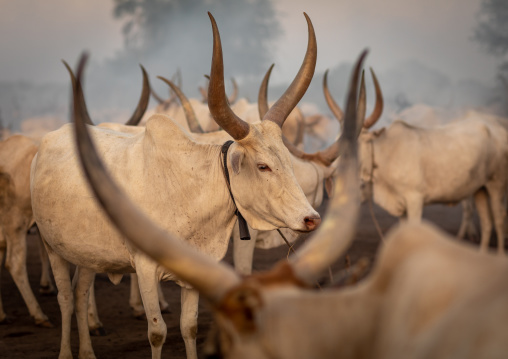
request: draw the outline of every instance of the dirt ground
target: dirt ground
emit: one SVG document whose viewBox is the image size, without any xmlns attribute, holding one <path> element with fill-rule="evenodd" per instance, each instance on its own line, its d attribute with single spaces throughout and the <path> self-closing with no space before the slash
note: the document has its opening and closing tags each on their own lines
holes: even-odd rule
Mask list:
<svg viewBox="0 0 508 359">
<path fill-rule="evenodd" d="M 0 358 L 58 358 L 60 342 L 60 313 L 56 296 L 40 296 L 38 290 L 40 275 L 40 261 L 38 255 L 37 239 L 32 235 L 28 235 L 28 268 L 31 285 L 43 310 L 56 327 L 51 329 L 38 328 L 34 325 L 20 294 L 7 271 L 2 268 L 1 279 L 1 291 L 5 311 L 14 320 L 10 325 L 0 325 Z M 105 274 L 97 275 L 95 290 L 100 318 L 107 332 L 105 337 L 91 337 L 95 353 L 98 358 L 151 358 L 150 346 L 147 337 L 147 324 L 145 320 L 137 320 L 133 318 L 128 302 L 130 279 L 125 275 L 120 285 L 114 286 Z M 180 299 L 179 287 L 173 283 L 163 283 L 164 293 L 170 305 L 171 312 L 163 315 L 168 329 L 167 337 L 162 352 L 163 358 L 185 358 L 185 347 L 179 331 Z M 359 258 L 364 257 L 374 260 L 380 241 L 367 207 L 363 205 L 356 238 L 348 252 L 351 263 L 355 263 Z M 447 232 L 455 234 L 459 228 L 461 213 L 461 207 L 436 206 L 425 207 L 424 217 L 437 224 Z M 258 271 L 268 269 L 277 261 L 286 257 L 288 250 L 286 246 L 269 250 L 256 250 L 253 269 Z M 197 343 L 199 354 L 212 320 L 206 301 L 201 299 L 198 320 L 199 325 Z M 375 207 L 376 216 L 384 233 L 398 221 L 380 209 Z M 72 343 L 74 357 L 78 352 L 78 337 L 75 319 L 73 319 Z M 333 266 L 333 271 L 337 271 L 346 265 L 343 257 Z M 225 261 L 232 264 L 232 251 L 230 246 Z"/>
</svg>

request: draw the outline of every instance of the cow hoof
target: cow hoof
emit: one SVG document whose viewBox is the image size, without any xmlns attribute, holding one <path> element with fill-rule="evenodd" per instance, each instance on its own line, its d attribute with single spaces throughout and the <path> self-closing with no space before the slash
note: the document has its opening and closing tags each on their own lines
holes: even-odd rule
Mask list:
<svg viewBox="0 0 508 359">
<path fill-rule="evenodd" d="M 97 327 L 99 328 L 90 329 L 89 331 L 91 336 L 106 336 L 107 334 L 107 333 L 103 327 Z"/>
<path fill-rule="evenodd" d="M 39 293 L 43 296 L 55 296 L 57 293 L 56 289 L 54 287 L 50 286 L 40 286 L 39 291 Z"/>
<path fill-rule="evenodd" d="M 55 326 L 48 320 L 44 320 L 40 321 L 36 321 L 35 325 L 38 327 L 45 328 L 54 328 Z"/>
<path fill-rule="evenodd" d="M 7 315 L 4 319 L 0 320 L 0 325 L 8 325 L 13 323 L 14 321 L 14 319 L 8 316 Z"/>
</svg>

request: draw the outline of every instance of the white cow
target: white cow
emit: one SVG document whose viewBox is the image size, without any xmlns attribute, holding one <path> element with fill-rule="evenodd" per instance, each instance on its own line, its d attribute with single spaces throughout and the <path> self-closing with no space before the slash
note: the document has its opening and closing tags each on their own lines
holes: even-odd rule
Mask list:
<svg viewBox="0 0 508 359">
<path fill-rule="evenodd" d="M 432 203 L 455 203 L 474 195 L 482 227 L 481 248 L 486 250 L 492 228 L 491 213 L 494 221 L 498 240 L 498 252 L 504 253 L 504 226 L 505 210 L 503 204 L 506 191 L 508 142 L 507 132 L 497 122 L 482 118 L 468 116 L 461 121 L 431 128 L 419 128 L 400 121 L 393 122 L 389 127 L 370 132 L 364 131 L 360 137 L 361 176 L 364 200 L 371 196 L 376 203 L 393 215 L 398 216 L 406 216 L 410 219 L 421 220 L 423 206 Z"/>
<path fill-rule="evenodd" d="M 313 27 L 308 17 L 309 42 L 303 65 L 291 86 L 266 115 L 262 123 L 250 125 L 235 116 L 227 104 L 224 88 L 221 42 L 215 21 L 209 13 L 212 24 L 214 43 L 209 94 L 209 108 L 214 118 L 235 140 L 226 154 L 231 187 L 226 184 L 223 171 L 221 146 L 202 144 L 193 141 L 179 126 L 163 115 L 155 115 L 148 121 L 145 132 L 134 136 L 96 127 L 91 128 L 96 142 L 114 177 L 130 195 L 137 199 L 146 213 L 159 225 L 179 233 L 186 242 L 216 261 L 224 257 L 235 220 L 236 208 L 255 229 L 270 229 L 288 227 L 294 230 L 307 231 L 315 229 L 320 222 L 319 215 L 309 204 L 294 177 L 288 153 L 282 142 L 281 127 L 286 117 L 306 91 L 315 68 L 317 48 Z M 62 336 L 60 357 L 71 357 L 70 326 L 74 305 L 74 299 L 80 337 L 79 353 L 81 358 L 94 357 L 87 326 L 87 301 L 89 289 L 96 272 L 107 272 L 114 283 L 125 273 L 137 272 L 148 323 L 148 333 L 153 358 L 159 358 L 166 334 L 166 326 L 160 313 L 157 295 L 158 280 L 176 280 L 182 287 L 182 306 L 181 329 L 189 359 L 196 357 L 195 341 L 197 324 L 198 292 L 172 273 L 165 270 L 127 242 L 110 223 L 94 199 L 79 168 L 72 138 L 72 126 L 65 126 L 44 138 L 38 153 L 32 164 L 31 185 L 34 215 L 47 248 L 59 293 L 58 298 L 62 314 Z M 77 119 L 86 116 L 86 108 L 82 107 L 80 86 L 75 85 L 74 89 L 74 114 Z M 80 267 L 73 296 L 68 271 L 69 262 Z M 85 60 L 82 59 L 77 77 L 79 84 Z"/>
<path fill-rule="evenodd" d="M 456 241 L 429 225 L 412 222 L 404 223 L 390 233 L 370 277 L 355 286 L 337 290 L 315 291 L 308 288 L 327 266 L 340 257 L 353 240 L 359 209 L 358 178 L 355 137 L 355 99 L 361 61 L 356 68 L 348 98 L 345 133 L 348 140 L 337 186 L 338 190 L 330 205 L 329 215 L 315 235 L 288 262 L 282 261 L 270 271 L 242 279 L 233 270 L 186 246 L 177 236 L 158 227 L 138 210 L 106 173 L 83 126 L 76 126 L 82 162 L 95 194 L 118 229 L 134 244 L 163 266 L 197 288 L 211 302 L 215 325 L 204 352 L 211 357 L 238 358 L 325 358 L 378 358 L 382 359 L 417 358 L 504 358 L 508 350 L 508 289 L 505 284 L 508 273 L 508 260 L 504 257 L 488 255 Z"/>
<path fill-rule="evenodd" d="M 27 252 L 26 239 L 27 232 L 34 222 L 32 210 L 29 186 L 30 164 L 37 151 L 37 144 L 31 139 L 21 135 L 14 135 L 0 143 L 0 268 L 5 256 L 5 267 L 9 271 L 27 306 L 30 314 L 34 319 L 36 325 L 49 328 L 54 327 L 43 312 L 33 293 L 28 279 L 26 263 Z M 40 284 L 42 293 L 50 293 L 54 291 L 49 272 L 49 262 L 41 245 L 41 254 L 42 270 Z M 0 323 L 6 323 L 8 320 L 0 297 Z"/>
<path fill-rule="evenodd" d="M 335 143 L 323 152 L 333 151 L 333 155 L 324 164 L 319 154 L 312 155 L 301 152 L 293 146 L 288 147 L 296 153 L 290 156 L 296 178 L 309 202 L 315 209 L 321 205 L 323 198 L 323 184 L 326 183 L 325 187 L 330 197 L 332 193 L 333 175 L 337 173 L 335 159 L 339 156 L 340 138 Z M 233 232 L 234 252 L 234 264 L 237 271 L 244 275 L 251 274 L 252 270 L 253 255 L 255 247 L 260 248 L 273 248 L 286 244 L 277 231 L 259 231 L 249 228 L 251 240 L 241 240 L 238 225 Z M 177 86 L 168 80 L 160 78 L 168 84 L 179 99 L 187 119 L 191 123 L 196 121 L 196 116 L 188 99 Z M 224 131 L 208 133 L 192 133 L 193 138 L 200 142 L 215 144 L 221 144 L 232 138 Z M 257 118 L 262 118 L 268 110 L 267 93 L 268 83 L 273 64 L 266 74 L 260 87 L 258 99 L 259 109 Z M 359 100 L 359 116 L 360 127 L 365 115 L 365 83 L 362 75 Z M 293 243 L 298 237 L 300 233 L 287 229 L 280 229 L 284 236 L 289 243 Z M 376 108 L 383 105 L 383 98 L 378 96 L 376 100 Z M 141 298 L 134 298 L 131 291 L 131 303 L 140 303 Z M 343 123 L 343 114 L 335 111 L 339 121 Z M 325 94 L 328 92 L 325 75 L 323 86 Z M 376 81 L 375 86 L 380 87 Z M 377 93 L 382 92 L 377 88 Z M 382 112 L 378 112 L 379 117 Z"/>
</svg>

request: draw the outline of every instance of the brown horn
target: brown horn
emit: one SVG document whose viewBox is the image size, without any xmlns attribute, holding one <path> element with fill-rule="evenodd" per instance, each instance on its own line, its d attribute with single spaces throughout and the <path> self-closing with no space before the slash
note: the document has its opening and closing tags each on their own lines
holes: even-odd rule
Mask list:
<svg viewBox="0 0 508 359">
<path fill-rule="evenodd" d="M 268 112 L 269 108 L 267 97 L 267 90 L 270 76 L 274 66 L 274 64 L 272 64 L 265 75 L 261 84 L 258 95 L 258 110 L 260 119 L 263 119 L 267 112 Z"/>
<path fill-rule="evenodd" d="M 231 80 L 233 87 L 233 93 L 229 96 L 228 100 L 229 104 L 232 104 L 236 102 L 238 95 L 238 86 L 234 78 L 231 78 Z"/>
<path fill-rule="evenodd" d="M 370 68 L 374 83 L 376 95 L 376 100 L 375 107 L 372 113 L 365 121 L 363 127 L 368 129 L 374 125 L 380 118 L 383 111 L 384 103 L 382 92 L 377 78 L 372 68 Z"/>
<path fill-rule="evenodd" d="M 302 159 L 310 161 L 316 161 L 321 163 L 326 166 L 330 166 L 339 156 L 343 149 L 343 133 L 338 139 L 325 149 L 314 153 L 306 153 L 300 150 L 294 145 L 290 144 L 289 140 L 283 138 L 283 142 L 291 153 L 295 156 Z M 366 95 L 364 73 L 362 73 L 358 103 L 357 114 L 357 137 L 361 132 L 362 126 L 366 110 Z"/>
<path fill-rule="evenodd" d="M 94 126 L 95 125 L 91 119 L 85 105 L 85 101 L 84 96 L 82 89 L 79 92 L 79 102 L 81 107 L 84 108 L 83 118 L 86 124 Z M 73 94 L 76 95 L 76 91 L 74 91 L 75 86 L 77 85 L 76 80 L 76 79 L 72 70 L 66 61 L 62 60 L 62 62 L 68 71 L 71 78 L 71 81 L 73 90 Z M 74 101 L 76 102 L 76 98 Z M 81 86 L 80 83 L 79 86 Z"/>
<path fill-rule="evenodd" d="M 314 29 L 311 21 L 307 14 L 304 13 L 308 26 L 308 44 L 305 57 L 298 73 L 293 81 L 286 91 L 279 99 L 269 110 L 264 117 L 263 120 L 269 120 L 278 124 L 281 129 L 284 122 L 290 113 L 304 95 L 312 79 L 315 68 L 317 56 L 317 44 Z"/>
<path fill-rule="evenodd" d="M 107 172 L 97 153 L 82 117 L 83 113 L 80 108 L 79 97 L 74 96 L 74 111 L 72 116 L 75 124 L 75 138 L 82 166 L 91 188 L 99 202 L 112 222 L 124 237 L 130 241 L 158 263 L 195 288 L 213 303 L 217 303 L 232 287 L 240 283 L 240 278 L 232 269 L 191 248 L 173 234 L 166 232 L 148 219 L 145 214 L 136 207 L 117 186 Z M 86 59 L 86 55 L 82 55 L 77 74 L 77 86 L 73 88 L 81 93 L 79 85 Z"/>
<path fill-rule="evenodd" d="M 289 258 L 289 263 L 293 270 L 295 277 L 310 285 L 321 275 L 322 271 L 338 259 L 350 245 L 355 233 L 359 215 L 360 203 L 358 181 L 357 144 L 356 137 L 357 112 L 356 103 L 358 81 L 362 64 L 368 51 L 364 51 L 357 62 L 350 81 L 345 116 L 345 127 L 343 131 L 343 147 L 342 160 L 338 170 L 339 176 L 336 181 L 337 192 L 331 201 L 326 218 L 311 240 L 307 241 L 293 256 Z"/>
<path fill-rule="evenodd" d="M 172 90 L 176 95 L 179 99 L 185 114 L 189 127 L 190 131 L 194 133 L 204 133 L 204 132 L 199 123 L 196 116 L 191 104 L 188 99 L 178 87 L 170 81 L 163 77 L 159 76 L 157 77 L 170 86 Z"/>
<path fill-rule="evenodd" d="M 366 114 L 366 91 L 364 74 L 364 70 L 362 70 L 362 72 L 360 84 L 360 89 L 358 101 L 357 114 L 357 127 L 356 125 L 357 133 L 357 137 L 361 132 L 362 128 Z"/>
<path fill-rule="evenodd" d="M 149 102 L 150 92 L 150 86 L 148 78 L 146 71 L 142 65 L 140 65 L 142 71 L 143 79 L 143 84 L 141 96 L 135 111 L 129 120 L 124 124 L 131 126 L 137 126 L 140 122 L 142 118 L 146 111 Z"/>
<path fill-rule="evenodd" d="M 208 89 L 208 107 L 213 118 L 221 128 L 222 128 L 237 141 L 246 137 L 250 130 L 250 125 L 234 114 L 228 104 L 225 92 L 224 79 L 224 74 L 222 50 L 220 37 L 216 22 L 210 12 L 208 12 L 212 24 L 213 36 L 213 52 L 210 76 L 210 83 Z"/>
<path fill-rule="evenodd" d="M 151 94 L 154 98 L 159 104 L 162 104 L 166 101 L 160 97 L 154 90 L 155 89 L 151 88 L 150 89 Z"/>
<path fill-rule="evenodd" d="M 344 127 L 344 116 L 343 112 L 340 107 L 334 100 L 329 91 L 328 84 L 328 74 L 329 70 L 327 69 L 325 72 L 323 79 L 323 90 L 325 99 L 327 104 L 335 118 L 339 121 L 341 127 L 341 131 Z"/>
</svg>

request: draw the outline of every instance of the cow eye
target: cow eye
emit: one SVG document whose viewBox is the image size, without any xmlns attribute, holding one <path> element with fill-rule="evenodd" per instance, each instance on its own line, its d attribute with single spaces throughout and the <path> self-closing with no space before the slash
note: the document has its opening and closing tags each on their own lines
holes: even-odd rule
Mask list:
<svg viewBox="0 0 508 359">
<path fill-rule="evenodd" d="M 262 172 L 271 172 L 271 170 L 269 166 L 263 163 L 261 163 L 257 165 L 258 169 Z"/>
</svg>

